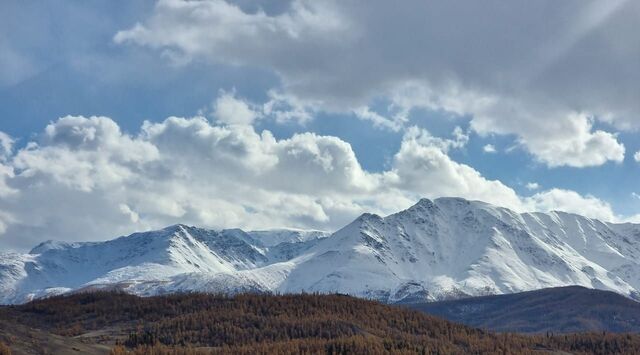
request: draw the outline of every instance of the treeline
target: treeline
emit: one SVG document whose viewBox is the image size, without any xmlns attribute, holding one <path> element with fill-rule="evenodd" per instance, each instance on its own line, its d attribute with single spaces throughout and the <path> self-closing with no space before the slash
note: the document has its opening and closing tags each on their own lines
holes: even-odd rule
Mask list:
<svg viewBox="0 0 640 355">
<path fill-rule="evenodd" d="M 353 354 L 387 353 L 398 354 L 448 354 L 452 353 L 501 354 L 539 354 L 541 350 L 559 350 L 579 354 L 640 354 L 640 336 L 602 333 L 532 336 L 492 333 L 439 319 L 420 312 L 340 295 L 317 295 L 313 294 L 276 296 L 248 294 L 233 297 L 205 294 L 189 294 L 142 298 L 119 293 L 98 292 L 62 297 L 55 297 L 9 308 L 5 313 L 20 322 L 48 329 L 60 335 L 76 335 L 107 327 L 121 326 L 126 329 L 124 339 L 119 341 L 112 354 L 125 354 L 187 355 L 204 353 L 227 354 L 293 354 L 304 353 Z"/>
</svg>

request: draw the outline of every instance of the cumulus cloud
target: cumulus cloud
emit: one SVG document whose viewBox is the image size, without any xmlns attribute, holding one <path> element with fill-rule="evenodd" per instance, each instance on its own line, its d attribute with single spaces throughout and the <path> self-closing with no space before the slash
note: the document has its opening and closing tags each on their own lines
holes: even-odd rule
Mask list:
<svg viewBox="0 0 640 355">
<path fill-rule="evenodd" d="M 236 96 L 235 89 L 230 92 L 221 90 L 219 95 L 211 105 L 211 109 L 207 108 L 199 110 L 199 114 L 203 116 L 208 116 L 219 123 L 225 124 L 246 125 L 252 125 L 257 120 L 266 118 L 280 124 L 285 123 L 294 122 L 300 125 L 304 125 L 311 120 L 316 112 L 313 103 L 307 102 L 300 100 L 295 97 L 273 90 L 267 92 L 267 101 L 261 104 L 248 101 L 247 99 Z M 389 127 L 388 123 L 381 123 L 379 126 Z M 369 118 L 361 117 L 364 120 Z"/>
<path fill-rule="evenodd" d="M 296 122 L 303 125 L 312 119 L 315 109 L 319 104 L 317 103 L 304 101 L 294 96 L 289 95 L 271 89 L 268 93 L 269 100 L 263 104 L 263 114 L 273 118 L 277 123 Z"/>
<path fill-rule="evenodd" d="M 610 161 L 619 163 L 624 160 L 625 148 L 623 144 L 617 141 L 616 135 L 605 131 L 592 129 L 592 120 L 584 115 L 574 114 L 566 114 L 567 116 L 557 117 L 556 124 L 547 123 L 547 128 L 538 134 L 521 132 L 520 143 L 532 149 L 536 158 L 551 167 L 564 166 L 581 167 L 598 166 Z M 521 128 L 523 129 L 529 128 L 533 130 L 537 128 L 533 126 Z M 555 126 L 555 129 L 548 130 L 549 126 Z"/>
<path fill-rule="evenodd" d="M 471 116 L 471 128 L 480 135 L 498 134 L 509 135 L 514 133 L 517 137 L 517 142 L 534 156 L 539 161 L 551 167 L 566 166 L 579 167 L 599 166 L 609 161 L 620 162 L 624 161 L 625 149 L 623 144 L 618 142 L 616 134 L 593 128 L 595 117 L 586 113 L 540 105 L 525 100 L 470 91 L 464 91 L 459 88 L 447 88 L 437 93 L 423 83 L 413 81 L 403 85 L 394 92 L 393 102 L 404 110 L 415 108 L 423 108 L 449 111 L 461 116 Z"/>
<path fill-rule="evenodd" d="M 470 117 L 472 129 L 479 133 L 515 135 L 520 145 L 541 162 L 550 166 L 586 167 L 622 161 L 625 149 L 613 132 L 594 128 L 594 122 L 604 122 L 619 130 L 637 128 L 640 103 L 637 99 L 640 79 L 636 64 L 640 59 L 640 43 L 635 40 L 635 20 L 640 10 L 639 3 L 625 0 L 601 1 L 533 2 L 525 1 L 458 4 L 450 1 L 407 1 L 400 4 L 379 1 L 363 4 L 358 2 L 293 0 L 279 12 L 247 11 L 234 3 L 218 0 L 191 2 L 160 0 L 147 20 L 116 34 L 113 40 L 120 44 L 135 44 L 157 49 L 176 62 L 183 63 L 202 59 L 224 64 L 254 66 L 271 70 L 281 77 L 283 93 L 302 102 L 314 102 L 315 109 L 352 112 L 379 125 L 396 127 L 416 107 L 443 110 Z M 390 100 L 398 114 L 389 121 L 386 114 L 367 109 L 378 97 Z"/>
<path fill-rule="evenodd" d="M 640 162 L 640 151 L 636 152 L 634 155 L 634 159 L 636 162 Z"/>
<path fill-rule="evenodd" d="M 440 138 L 433 137 L 427 132 L 414 127 L 405 135 L 398 153 L 393 158 L 393 169 L 387 172 L 385 176 L 385 185 L 393 186 L 411 191 L 414 196 L 434 197 L 447 196 L 462 196 L 469 199 L 480 200 L 519 210 L 523 207 L 515 191 L 498 181 L 488 180 L 472 167 L 453 161 L 446 153 L 447 144 L 441 142 Z"/>
<path fill-rule="evenodd" d="M 68 116 L 48 125 L 36 141 L 17 151 L 10 159 L 9 170 L 17 173 L 6 174 L 6 183 L 15 193 L 0 201 L 1 218 L 5 229 L 4 243 L 23 248 L 47 238 L 88 240 L 108 238 L 123 233 L 180 222 L 212 227 L 265 228 L 283 226 L 334 228 L 363 211 L 372 210 L 375 202 L 369 197 L 380 185 L 380 176 L 363 170 L 349 144 L 335 137 L 306 133 L 296 134 L 287 139 L 276 140 L 269 131 L 256 132 L 250 124 L 213 124 L 203 117 L 185 118 L 171 117 L 159 123 L 146 122 L 136 136 L 124 134 L 113 120 L 103 117 L 74 117 Z M 388 212 L 406 205 L 407 201 L 387 193 L 383 209 L 375 208 L 376 212 Z M 9 211 L 11 218 L 4 218 Z"/>
<path fill-rule="evenodd" d="M 229 93 L 223 92 L 216 100 L 214 104 L 214 117 L 221 122 L 229 124 L 241 124 L 250 125 L 261 115 L 244 100 L 237 99 L 233 93 Z"/>
<path fill-rule="evenodd" d="M 539 193 L 529 198 L 518 196 L 513 189 L 496 180 L 488 179 L 471 167 L 452 160 L 447 152 L 465 147 L 469 135 L 457 127 L 449 137 L 436 137 L 417 127 L 409 127 L 387 170 L 377 173 L 363 169 L 349 143 L 336 137 L 307 133 L 295 134 L 285 139 L 276 139 L 270 131 L 257 132 L 252 125 L 207 120 L 203 117 L 184 118 L 170 117 L 161 122 L 146 122 L 135 135 L 127 134 L 109 117 L 67 116 L 49 124 L 34 141 L 8 155 L 0 165 L 0 221 L 1 244 L 11 248 L 26 249 L 45 239 L 84 240 L 104 239 L 139 230 L 161 227 L 178 222 L 214 228 L 234 227 L 249 228 L 287 227 L 333 229 L 341 227 L 362 212 L 386 214 L 408 207 L 422 197 L 457 196 L 485 201 L 523 211 L 529 209 L 564 209 L 610 220 L 616 219 L 609 205 L 590 196 L 583 197 L 572 191 L 554 190 Z"/>
<path fill-rule="evenodd" d="M 47 126 L 39 143 L 33 142 L 13 156 L 12 166 L 20 172 L 20 177 L 38 179 L 59 183 L 68 187 L 88 192 L 99 186 L 113 186 L 126 181 L 133 176 L 142 165 L 158 158 L 157 148 L 147 142 L 135 139 L 122 133 L 118 125 L 107 117 L 77 117 L 67 116 Z"/>
</svg>

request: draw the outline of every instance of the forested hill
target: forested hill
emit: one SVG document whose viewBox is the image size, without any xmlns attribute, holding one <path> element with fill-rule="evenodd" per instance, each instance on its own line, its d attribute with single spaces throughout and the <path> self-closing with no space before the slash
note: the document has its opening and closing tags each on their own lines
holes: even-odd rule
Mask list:
<svg viewBox="0 0 640 355">
<path fill-rule="evenodd" d="M 476 327 L 504 332 L 545 333 L 547 332 L 564 333 L 593 331 L 624 332 L 640 333 L 640 303 L 613 292 L 586 288 L 577 286 L 551 288 L 512 294 L 484 296 L 438 302 L 407 304 L 408 306 L 442 318 Z"/>
<path fill-rule="evenodd" d="M 640 336 L 605 334 L 601 333 L 555 336 L 531 336 L 492 333 L 443 320 L 413 310 L 340 295 L 292 295 L 276 296 L 248 294 L 231 297 L 201 294 L 187 294 L 142 298 L 120 293 L 98 292 L 45 299 L 23 305 L 0 308 L 0 341 L 8 344 L 17 353 L 26 353 L 45 344 L 37 344 L 37 336 L 15 332 L 21 329 L 29 329 L 35 332 L 50 334 L 58 340 L 81 341 L 84 345 L 115 346 L 110 352 L 117 354 L 133 351 L 144 354 L 189 354 L 204 353 L 231 354 L 280 353 L 291 354 L 304 352 L 311 353 L 438 353 L 537 354 L 553 350 L 567 351 L 576 354 L 632 354 L 640 352 Z M 49 353 L 55 354 L 57 349 L 50 349 Z"/>
</svg>

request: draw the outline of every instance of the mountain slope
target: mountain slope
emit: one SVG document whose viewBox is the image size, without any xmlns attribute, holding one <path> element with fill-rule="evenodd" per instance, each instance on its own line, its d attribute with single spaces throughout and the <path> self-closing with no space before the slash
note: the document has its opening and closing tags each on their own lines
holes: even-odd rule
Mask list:
<svg viewBox="0 0 640 355">
<path fill-rule="evenodd" d="M 0 302 L 21 302 L 36 297 L 87 288 L 116 288 L 140 295 L 151 295 L 193 290 L 217 292 L 260 291 L 285 292 L 336 292 L 378 299 L 386 302 L 407 301 L 421 302 L 482 295 L 511 293 L 550 287 L 573 285 L 614 291 L 637 300 L 640 294 L 640 226 L 632 224 L 613 224 L 562 212 L 520 214 L 510 210 L 481 202 L 452 198 L 443 198 L 432 201 L 424 199 L 408 209 L 386 217 L 365 214 L 330 236 L 321 232 L 287 231 L 245 232 L 237 229 L 213 231 L 179 225 L 152 232 L 140 233 L 101 243 L 71 243 L 49 242 L 36 246 L 29 255 L 5 254 L 0 259 Z"/>
<path fill-rule="evenodd" d="M 271 248 L 266 247 L 249 234 L 237 229 L 214 231 L 180 225 L 174 225 L 158 231 L 139 233 L 105 242 L 91 243 L 66 243 L 50 241 L 38 245 L 28 254 L 1 254 L 0 262 L 0 303 L 19 303 L 46 295 L 58 294 L 80 289 L 121 289 L 134 293 L 145 295 L 194 290 L 229 292 L 261 290 L 269 290 L 282 276 L 276 269 L 264 274 L 256 270 L 272 263 L 271 259 L 282 261 L 294 256 L 296 250 L 305 250 L 305 244 L 313 244 L 316 240 L 310 237 L 308 241 L 298 241 L 300 232 L 294 230 L 290 235 L 292 242 L 283 242 Z M 327 236 L 318 231 L 315 235 L 318 239 Z"/>
<path fill-rule="evenodd" d="M 542 333 L 546 332 L 563 333 L 597 331 L 620 332 L 640 332 L 640 304 L 613 292 L 590 289 L 577 286 L 554 288 L 504 295 L 485 296 L 438 302 L 408 304 L 408 306 L 426 313 L 471 326 L 497 331 L 511 332 Z"/>
<path fill-rule="evenodd" d="M 637 297 L 638 286 L 637 273 L 640 239 L 629 231 L 636 231 L 638 226 L 609 224 L 579 216 L 560 212 L 518 214 L 512 211 L 480 202 L 472 202 L 461 199 L 447 198 L 433 201 L 424 199 L 409 209 L 387 217 L 366 214 L 320 243 L 315 250 L 314 256 L 300 263 L 284 283 L 287 290 L 334 291 L 395 301 L 407 297 L 426 300 L 437 300 L 472 295 L 509 293 L 548 287 L 575 285 L 612 290 L 631 297 Z"/>
</svg>

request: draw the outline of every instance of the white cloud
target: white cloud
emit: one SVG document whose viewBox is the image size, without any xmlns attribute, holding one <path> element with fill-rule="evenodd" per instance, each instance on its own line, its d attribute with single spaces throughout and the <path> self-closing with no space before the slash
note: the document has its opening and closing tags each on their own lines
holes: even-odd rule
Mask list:
<svg viewBox="0 0 640 355">
<path fill-rule="evenodd" d="M 8 164 L 7 160 L 11 157 L 13 148 L 14 140 L 7 134 L 1 131 L 0 132 L 0 198 L 8 196 L 12 194 L 16 193 L 16 190 L 9 187 L 7 183 L 7 179 L 14 177 L 14 172 L 13 168 Z M 4 223 L 2 223 L 2 216 L 0 216 L 0 232 L 2 231 Z"/>
<path fill-rule="evenodd" d="M 363 169 L 349 143 L 336 137 L 305 133 L 295 134 L 287 139 L 277 139 L 268 131 L 256 132 L 253 126 L 245 124 L 213 124 L 203 117 L 185 118 L 171 117 L 158 123 L 146 122 L 137 135 L 124 134 L 115 122 L 105 117 L 67 116 L 49 124 L 37 140 L 11 154 L 0 167 L 0 229 L 5 232 L 1 243 L 11 248 L 28 248 L 44 239 L 93 240 L 109 238 L 133 231 L 160 227 L 179 222 L 215 228 L 228 227 L 255 228 L 291 227 L 333 229 L 344 225 L 363 212 L 386 214 L 408 207 L 422 197 L 456 196 L 481 200 L 523 211 L 529 209 L 564 209 L 611 220 L 617 219 L 609 205 L 590 196 L 583 197 L 572 191 L 554 190 L 539 193 L 530 198 L 519 197 L 513 189 L 496 180 L 489 180 L 470 166 L 453 161 L 447 154 L 448 150 L 464 147 L 469 136 L 459 128 L 453 131 L 451 139 L 436 137 L 417 127 L 409 127 L 387 170 L 376 174 Z"/>
<path fill-rule="evenodd" d="M 247 102 L 243 100 L 237 99 L 233 93 L 222 92 L 215 101 L 214 108 L 214 117 L 219 121 L 228 124 L 241 124 L 250 125 L 261 115 L 249 105 Z"/>
<path fill-rule="evenodd" d="M 10 195 L 15 194 L 17 191 L 8 185 L 7 181 L 15 176 L 14 169 L 10 165 L 6 165 L 0 162 L 0 198 L 6 197 Z"/>
<path fill-rule="evenodd" d="M 138 23 L 130 30 L 118 32 L 113 39 L 117 43 L 133 42 L 163 49 L 165 55 L 180 62 L 189 60 L 198 56 L 219 56 L 222 60 L 238 64 L 248 64 L 259 58 L 251 58 L 256 55 L 262 58 L 266 55 L 275 56 L 280 60 L 286 59 L 291 54 L 278 52 L 285 44 L 314 38 L 320 41 L 326 41 L 328 36 L 343 35 L 348 26 L 343 15 L 332 8 L 332 3 L 321 4 L 293 2 L 291 11 L 271 17 L 260 10 L 252 14 L 243 12 L 239 7 L 221 0 L 198 2 L 190 2 L 175 0 L 160 0 L 155 7 L 154 14 L 145 25 Z M 173 46 L 179 42 L 178 51 L 166 48 Z M 243 42 L 248 43 L 247 47 L 241 48 L 237 45 Z M 308 43 L 310 47 L 319 43 Z M 259 47 L 250 48 L 259 43 Z"/>
<path fill-rule="evenodd" d="M 506 97 L 484 95 L 470 91 L 462 91 L 458 88 L 449 88 L 436 94 L 422 83 L 413 82 L 402 87 L 395 91 L 393 102 L 405 110 L 417 107 L 439 110 L 450 111 L 462 116 L 472 116 L 471 128 L 480 135 L 497 134 L 515 134 L 520 145 L 533 154 L 536 159 L 551 167 L 565 166 L 580 167 L 599 166 L 609 161 L 620 162 L 624 161 L 625 146 L 617 140 L 617 135 L 608 132 L 593 129 L 594 119 L 585 113 L 568 110 L 557 110 Z"/>
<path fill-rule="evenodd" d="M 37 179 L 53 180 L 66 186 L 88 192 L 99 186 L 113 186 L 126 181 L 133 176 L 146 164 L 158 158 L 158 150 L 150 143 L 129 137 L 121 132 L 119 126 L 107 117 L 92 117 L 88 118 L 67 116 L 47 126 L 39 144 L 33 143 L 16 153 L 12 163 L 13 167 L 20 172 L 20 177 L 27 177 Z"/>
<path fill-rule="evenodd" d="M 306 102 L 296 97 L 279 92 L 271 89 L 268 93 L 269 100 L 263 105 L 263 113 L 268 116 L 272 117 L 277 123 L 296 122 L 302 125 L 312 119 L 315 108 L 321 104 L 317 103 L 311 102 Z"/>
<path fill-rule="evenodd" d="M 124 134 L 112 120 L 104 117 L 64 117 L 48 126 L 38 141 L 16 152 L 9 167 L 19 173 L 7 176 L 8 184 L 17 191 L 7 199 L 0 199 L 0 211 L 10 211 L 13 219 L 2 219 L 9 245 L 25 248 L 45 238 L 90 240 L 107 238 L 135 230 L 158 227 L 179 222 L 212 227 L 232 227 L 263 228 L 287 226 L 332 228 L 346 222 L 360 212 L 373 209 L 370 196 L 380 185 L 380 176 L 363 171 L 349 144 L 337 138 L 310 133 L 296 134 L 288 139 L 276 140 L 268 130 L 258 134 L 251 125 L 213 125 L 204 118 L 169 118 L 159 123 L 146 122 L 136 137 Z M 406 202 L 388 193 L 384 202 L 374 211 L 387 212 L 405 206 Z"/>
<path fill-rule="evenodd" d="M 0 160 L 6 160 L 7 157 L 11 155 L 14 143 L 14 140 L 7 134 L 1 131 L 0 132 Z"/>
<path fill-rule="evenodd" d="M 540 186 L 538 183 L 534 182 L 530 182 L 525 185 L 525 186 L 527 189 L 533 191 L 533 190 L 537 190 L 541 187 Z"/>
<path fill-rule="evenodd" d="M 369 107 L 364 106 L 353 110 L 354 114 L 359 118 L 363 120 L 370 121 L 376 127 L 381 127 L 389 129 L 393 131 L 400 131 L 403 126 L 404 121 L 395 119 L 391 119 L 383 116 L 376 112 L 371 110 Z"/>
<path fill-rule="evenodd" d="M 399 151 L 394 157 L 392 170 L 386 173 L 385 185 L 392 186 L 410 191 L 414 198 L 425 197 L 458 196 L 476 200 L 480 200 L 515 209 L 522 210 L 522 203 L 514 190 L 497 181 L 488 180 L 472 167 L 455 162 L 446 154 L 446 150 L 438 138 L 433 137 L 426 131 L 413 128 L 405 135 Z"/>
<path fill-rule="evenodd" d="M 605 221 L 618 221 L 622 219 L 615 215 L 611 207 L 608 203 L 590 195 L 583 196 L 574 191 L 559 189 L 553 189 L 538 193 L 525 200 L 531 205 L 530 209 L 533 210 L 546 212 L 551 211 L 563 211 L 575 213 L 589 217 L 599 219 Z"/>
<path fill-rule="evenodd" d="M 495 153 L 497 152 L 496 148 L 492 144 L 488 144 L 483 147 L 483 151 L 490 154 Z"/>
<path fill-rule="evenodd" d="M 212 105 L 212 109 L 210 112 L 207 108 L 199 110 L 199 115 L 209 116 L 219 123 L 229 124 L 252 125 L 257 119 L 269 119 L 279 123 L 286 123 L 293 122 L 302 125 L 310 121 L 316 112 L 315 103 L 302 101 L 295 97 L 272 90 L 267 92 L 268 100 L 262 104 L 257 104 L 236 96 L 235 91 L 229 92 L 221 90 L 218 96 Z"/>
<path fill-rule="evenodd" d="M 615 133 L 594 128 L 595 120 L 613 125 L 609 130 L 637 128 L 640 103 L 637 99 L 640 79 L 635 68 L 640 52 L 633 25 L 640 6 L 637 2 L 618 0 L 608 1 L 568 1 L 559 6 L 552 0 L 537 2 L 518 1 L 507 4 L 497 1 L 459 6 L 447 1 L 408 1 L 401 4 L 380 2 L 366 4 L 367 11 L 362 11 L 363 3 L 351 2 L 295 0 L 280 13 L 244 12 L 239 6 L 220 0 L 190 2 L 160 0 L 146 21 L 114 35 L 115 42 L 141 45 L 156 49 L 183 63 L 204 59 L 223 64 L 252 66 L 269 69 L 281 77 L 283 94 L 303 102 L 313 102 L 313 110 L 352 112 L 379 125 L 398 124 L 415 108 L 421 107 L 452 112 L 471 118 L 471 127 L 478 133 L 514 135 L 522 147 L 545 165 L 581 167 L 601 165 L 609 161 L 621 162 L 625 152 Z M 378 98 L 389 99 L 399 113 L 389 121 L 383 114 L 367 108 Z M 523 32 L 522 23 L 532 24 Z"/>
<path fill-rule="evenodd" d="M 640 162 L 640 151 L 636 152 L 634 155 L 634 159 L 636 162 Z"/>
<path fill-rule="evenodd" d="M 552 167 L 556 167 L 565 165 L 575 167 L 599 166 L 609 161 L 620 163 L 624 160 L 625 148 L 623 144 L 617 141 L 616 135 L 600 130 L 592 130 L 592 121 L 583 115 L 569 114 L 568 118 L 559 118 L 559 122 L 564 123 L 563 127 L 559 127 L 557 131 L 551 132 L 546 137 L 543 133 L 530 137 L 526 134 L 522 134 L 521 142 L 532 149 L 537 159 Z M 568 136 L 567 132 L 572 132 Z"/>
<path fill-rule="evenodd" d="M 123 203 L 119 205 L 119 207 L 120 211 L 125 215 L 129 217 L 130 221 L 133 223 L 137 223 L 140 219 L 138 214 L 134 211 L 127 205 Z"/>
</svg>

